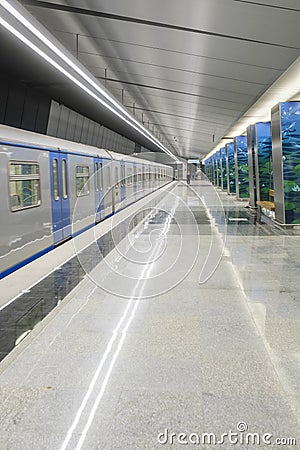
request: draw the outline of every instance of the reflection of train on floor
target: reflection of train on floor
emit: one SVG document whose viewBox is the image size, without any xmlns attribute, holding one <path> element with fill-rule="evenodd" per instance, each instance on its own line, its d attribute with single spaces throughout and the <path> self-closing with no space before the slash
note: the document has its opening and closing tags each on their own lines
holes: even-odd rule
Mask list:
<svg viewBox="0 0 300 450">
<path fill-rule="evenodd" d="M 37 134 L 0 125 L 0 168 L 1 172 L 0 185 L 1 192 L 0 215 L 0 279 L 50 250 L 59 243 L 83 231 L 158 188 L 170 182 L 173 178 L 173 169 L 169 166 L 143 160 L 85 145 Z"/>
</svg>

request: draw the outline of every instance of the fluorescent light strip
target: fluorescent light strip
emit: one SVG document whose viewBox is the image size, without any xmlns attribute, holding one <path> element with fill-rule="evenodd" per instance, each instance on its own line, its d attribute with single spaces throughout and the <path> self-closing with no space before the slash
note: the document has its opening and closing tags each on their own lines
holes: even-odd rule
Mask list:
<svg viewBox="0 0 300 450">
<path fill-rule="evenodd" d="M 17 30 L 8 23 L 2 18 L 0 16 L 0 24 L 13 34 L 25 44 L 29 47 L 45 60 L 73 82 L 92 97 L 128 124 L 135 129 L 154 144 L 157 145 L 157 143 L 151 137 L 146 135 L 142 130 L 138 129 L 135 125 L 130 122 L 103 100 L 99 97 L 83 84 L 72 75 L 64 69 L 55 61 L 24 36 Z M 163 149 L 167 153 L 174 159 L 177 160 L 177 158 L 170 152 L 165 150 L 160 143 L 159 147 Z"/>
<path fill-rule="evenodd" d="M 132 126 L 138 131 L 142 133 L 146 138 L 150 138 L 153 143 L 157 145 L 165 152 L 175 159 L 177 158 L 165 147 L 144 127 L 135 119 L 105 91 L 86 74 L 71 60 L 60 50 L 20 13 L 11 5 L 5 0 L 0 0 L 0 5 L 6 9 L 9 12 L 28 29 L 37 37 L 49 48 L 75 71 L 87 81 L 92 86 L 100 93 L 105 97 L 118 109 L 124 114 L 139 127 L 137 129 L 132 123 L 127 121 L 128 124 Z M 103 102 L 104 106 L 108 107 L 108 105 Z M 124 119 L 123 116 L 118 116 Z"/>
</svg>

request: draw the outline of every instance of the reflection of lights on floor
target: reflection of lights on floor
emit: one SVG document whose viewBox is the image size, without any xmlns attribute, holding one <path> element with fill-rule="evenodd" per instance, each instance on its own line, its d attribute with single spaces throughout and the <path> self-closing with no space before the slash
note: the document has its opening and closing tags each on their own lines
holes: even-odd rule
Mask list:
<svg viewBox="0 0 300 450">
<path fill-rule="evenodd" d="M 159 239 L 153 249 L 149 263 L 146 263 L 134 289 L 132 295 L 127 304 L 123 314 L 116 326 L 108 343 L 105 351 L 100 361 L 87 391 L 78 410 L 71 426 L 68 431 L 60 450 L 65 450 L 69 443 L 79 422 L 85 408 L 92 394 L 104 366 L 112 350 L 115 341 L 119 338 L 116 349 L 112 356 L 97 396 L 94 402 L 83 430 L 80 434 L 80 437 L 76 446 L 76 450 L 81 449 L 98 408 L 112 373 L 117 358 L 122 348 L 129 328 L 143 295 L 146 284 L 150 277 L 150 274 L 153 269 L 156 257 L 161 252 L 161 239 Z M 177 204 L 173 206 L 170 214 L 166 218 L 163 229 L 160 236 L 167 238 L 171 223 Z M 126 318 L 128 318 L 122 330 L 120 330 Z"/>
<path fill-rule="evenodd" d="M 21 342 L 32 330 L 33 329 L 29 329 L 27 330 L 20 335 L 16 340 L 15 342 L 15 346 L 16 346 L 21 343 Z"/>
</svg>

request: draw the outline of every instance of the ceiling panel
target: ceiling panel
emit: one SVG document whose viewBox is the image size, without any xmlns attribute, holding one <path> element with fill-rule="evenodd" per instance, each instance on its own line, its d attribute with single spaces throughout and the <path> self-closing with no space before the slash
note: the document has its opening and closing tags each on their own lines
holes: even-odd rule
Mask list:
<svg viewBox="0 0 300 450">
<path fill-rule="evenodd" d="M 208 153 L 215 144 L 256 100 L 283 72 L 299 55 L 300 40 L 299 35 L 299 0 L 272 1 L 216 0 L 190 0 L 186 2 L 172 0 L 124 0 L 120 1 L 102 0 L 43 1 L 43 8 L 36 0 L 29 0 L 24 2 L 29 11 L 70 51 L 119 99 L 123 98 L 125 106 L 138 118 L 175 147 L 179 154 L 185 157 Z M 103 17 L 103 13 L 111 16 Z"/>
</svg>

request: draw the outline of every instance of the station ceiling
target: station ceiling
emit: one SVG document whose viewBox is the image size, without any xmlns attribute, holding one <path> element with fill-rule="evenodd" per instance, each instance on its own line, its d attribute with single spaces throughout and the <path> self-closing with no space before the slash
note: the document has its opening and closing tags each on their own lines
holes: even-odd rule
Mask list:
<svg viewBox="0 0 300 450">
<path fill-rule="evenodd" d="M 290 65 L 300 54 L 299 24 L 300 20 L 299 0 L 185 0 L 91 0 L 49 1 L 23 0 L 22 4 L 119 100 L 162 140 L 169 143 L 179 155 L 185 158 L 200 157 L 208 153 L 236 122 L 262 94 Z"/>
</svg>

